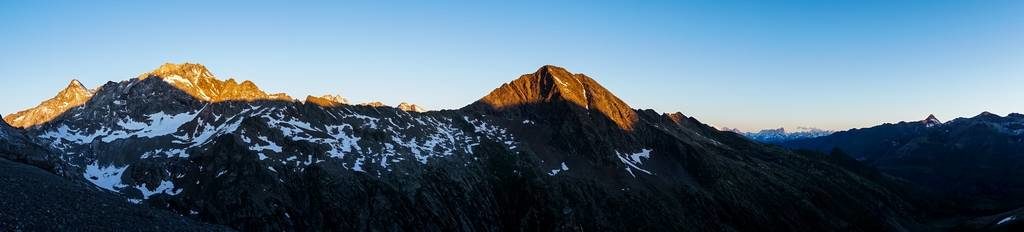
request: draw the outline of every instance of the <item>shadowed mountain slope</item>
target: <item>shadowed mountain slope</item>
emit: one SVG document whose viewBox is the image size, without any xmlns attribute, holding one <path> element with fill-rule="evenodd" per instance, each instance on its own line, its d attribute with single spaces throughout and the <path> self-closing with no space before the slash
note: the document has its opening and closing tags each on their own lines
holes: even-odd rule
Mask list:
<svg viewBox="0 0 1024 232">
<path fill-rule="evenodd" d="M 131 204 L 122 197 L 95 188 L 84 182 L 68 180 L 38 168 L 10 161 L 0 158 L 0 185 L 4 186 L 0 191 L 0 223 L 0 228 L 15 231 L 230 231 L 229 228 L 205 224 L 158 209 Z"/>
</svg>

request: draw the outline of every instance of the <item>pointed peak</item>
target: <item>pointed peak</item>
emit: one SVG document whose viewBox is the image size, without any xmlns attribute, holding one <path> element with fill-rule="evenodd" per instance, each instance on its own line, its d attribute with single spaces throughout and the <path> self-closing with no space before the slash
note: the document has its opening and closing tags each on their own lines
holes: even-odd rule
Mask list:
<svg viewBox="0 0 1024 232">
<path fill-rule="evenodd" d="M 81 82 L 76 79 L 72 79 L 68 85 L 62 90 L 58 93 L 57 97 L 70 97 L 87 96 L 91 96 L 92 94 Z"/>
<path fill-rule="evenodd" d="M 582 84 L 577 76 L 582 74 L 574 74 L 564 68 L 558 66 L 550 65 L 545 65 L 541 67 L 534 73 L 532 75 L 543 82 L 552 83 L 557 88 L 564 88 L 573 87 L 584 88 L 584 86 L 573 86 L 578 83 Z"/>
<path fill-rule="evenodd" d="M 78 80 L 76 79 L 72 79 L 62 92 L 72 91 L 77 92 L 81 92 L 79 91 L 85 92 L 89 92 L 87 88 Z"/>
<path fill-rule="evenodd" d="M 536 73 L 569 73 L 571 74 L 568 70 L 562 67 L 548 64 L 543 66 L 538 69 Z"/>
<path fill-rule="evenodd" d="M 69 84 L 52 98 L 41 102 L 38 106 L 15 113 L 4 117 L 4 120 L 12 126 L 23 128 L 34 126 L 51 121 L 70 109 L 83 105 L 92 98 L 94 93 L 87 89 L 80 81 L 72 79 Z"/>
<path fill-rule="evenodd" d="M 75 86 L 83 88 L 85 88 L 83 84 L 78 80 L 76 79 L 72 79 L 69 84 L 69 88 L 71 86 Z"/>
<path fill-rule="evenodd" d="M 920 122 L 924 123 L 927 127 L 931 127 L 933 126 L 942 124 L 943 122 L 938 119 L 937 117 L 932 114 L 929 114 L 925 119 Z"/>
<path fill-rule="evenodd" d="M 634 110 L 628 105 L 594 80 L 582 74 L 575 74 L 561 67 L 550 65 L 545 65 L 533 73 L 523 75 L 512 81 L 502 85 L 474 104 L 475 105 L 500 111 L 527 105 L 557 103 L 555 104 L 567 103 L 574 105 L 587 112 L 597 111 L 617 124 L 621 129 L 632 130 L 633 124 L 637 122 L 639 118 Z"/>
</svg>

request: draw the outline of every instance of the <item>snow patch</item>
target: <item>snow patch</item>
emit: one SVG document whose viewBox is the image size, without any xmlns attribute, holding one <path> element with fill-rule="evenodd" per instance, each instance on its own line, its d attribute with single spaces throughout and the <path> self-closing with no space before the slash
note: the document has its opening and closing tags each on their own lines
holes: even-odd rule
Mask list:
<svg viewBox="0 0 1024 232">
<path fill-rule="evenodd" d="M 264 142 L 268 144 L 269 145 L 261 145 L 257 143 L 254 143 L 251 147 L 250 145 L 250 150 L 259 152 L 265 150 L 269 150 L 273 151 L 277 153 L 281 153 L 283 151 L 282 147 L 271 141 L 266 137 L 264 136 L 259 136 L 258 138 Z"/>
<path fill-rule="evenodd" d="M 86 166 L 86 169 L 83 175 L 86 179 L 98 187 L 113 191 L 118 191 L 115 189 L 126 187 L 121 182 L 123 173 L 127 168 L 129 166 L 117 167 L 112 165 L 104 166 L 100 166 L 95 162 Z"/>
<path fill-rule="evenodd" d="M 179 84 L 183 85 L 192 86 L 192 82 L 178 75 L 166 75 L 168 76 L 163 76 L 162 80 L 170 84 Z"/>
<path fill-rule="evenodd" d="M 151 151 L 146 152 L 139 158 L 143 159 L 160 157 L 161 153 L 165 158 L 188 158 L 189 156 L 185 150 L 181 149 L 158 149 Z"/>
<path fill-rule="evenodd" d="M 644 160 L 649 160 L 651 149 L 643 149 L 638 153 L 628 154 L 618 153 L 617 157 L 621 160 L 620 161 L 627 165 L 625 168 L 628 173 L 636 178 L 636 174 L 632 171 L 635 170 L 645 173 L 649 175 L 653 175 L 651 172 L 640 167 L 643 163 Z"/>
<path fill-rule="evenodd" d="M 554 176 L 563 171 L 568 171 L 569 169 L 565 163 L 566 162 L 561 162 L 561 166 L 560 168 L 551 170 L 548 174 L 550 176 Z"/>
<path fill-rule="evenodd" d="M 62 125 L 55 130 L 57 131 L 48 131 L 39 137 L 41 138 L 50 139 L 56 139 L 59 141 L 54 141 L 54 143 L 64 144 L 62 140 L 66 140 L 78 144 L 84 144 L 91 143 L 98 137 L 108 134 L 110 130 L 103 128 L 91 134 L 85 133 L 79 130 L 69 128 L 67 125 Z"/>
<path fill-rule="evenodd" d="M 143 195 L 144 199 L 148 199 L 150 196 L 161 193 L 171 195 L 176 195 L 182 192 L 184 189 L 179 189 L 176 191 L 174 191 L 175 186 L 174 186 L 173 182 L 164 180 L 154 189 L 149 189 L 144 183 L 134 187 L 141 191 Z"/>
<path fill-rule="evenodd" d="M 354 161 L 352 168 L 350 169 L 357 172 L 365 172 L 362 167 L 364 159 L 363 157 L 356 159 L 355 163 Z"/>
<path fill-rule="evenodd" d="M 552 77 L 561 85 L 564 86 L 568 86 L 567 83 L 563 82 L 562 80 L 557 77 L 553 77 L 555 76 Z"/>
<path fill-rule="evenodd" d="M 193 120 L 198 114 L 198 112 L 189 112 L 172 115 L 167 114 L 161 111 L 153 114 L 147 115 L 148 122 L 137 122 L 130 118 L 124 118 L 116 122 L 120 127 L 131 132 L 123 131 L 114 131 L 101 140 L 108 143 L 116 140 L 134 137 L 145 138 L 152 138 L 172 134 L 178 131 L 181 126 L 186 123 Z"/>
<path fill-rule="evenodd" d="M 997 225 L 1001 225 L 1011 221 L 1016 220 L 1016 217 L 1014 216 L 1010 216 L 1000 220 L 997 224 Z"/>
</svg>

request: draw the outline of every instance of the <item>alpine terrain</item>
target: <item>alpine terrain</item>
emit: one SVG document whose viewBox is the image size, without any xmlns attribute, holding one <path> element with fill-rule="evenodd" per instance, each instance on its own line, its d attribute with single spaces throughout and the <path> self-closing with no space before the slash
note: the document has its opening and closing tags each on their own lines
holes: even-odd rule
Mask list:
<svg viewBox="0 0 1024 232">
<path fill-rule="evenodd" d="M 736 134 L 717 130 L 686 115 L 634 109 L 591 77 L 549 65 L 504 84 L 477 101 L 457 110 L 428 111 L 411 103 L 392 108 L 381 104 L 351 105 L 343 97 L 328 95 L 297 100 L 283 94 L 268 94 L 249 81 L 221 80 L 200 64 L 167 64 L 137 77 L 89 89 L 75 80 L 55 97 L 35 107 L 3 118 L 16 128 L 4 129 L 3 147 L 12 151 L 5 158 L 35 167 L 1 168 L 5 175 L 36 167 L 50 179 L 62 175 L 61 185 L 89 184 L 103 197 L 78 199 L 84 205 L 112 199 L 134 206 L 122 210 L 149 209 L 191 223 L 215 224 L 246 231 L 778 231 L 914 231 L 926 228 L 919 219 L 919 206 L 887 182 L 835 162 L 827 156 L 804 154 L 755 142 Z M 961 123 L 980 126 L 942 126 L 902 129 L 925 137 L 905 137 L 923 149 L 934 140 L 945 141 L 943 134 L 971 130 L 992 130 L 991 136 L 1005 136 L 1006 149 L 1020 149 L 1010 141 L 1021 137 L 1014 124 L 994 118 L 965 120 Z M 849 150 L 866 158 L 897 160 L 888 153 L 865 153 Z M 965 139 L 957 146 L 969 146 L 982 140 Z M 992 152 L 993 164 L 1009 158 Z M 0 226 L 11 225 L 11 217 L 0 217 Z M 57 222 L 48 229 L 68 228 Z M 45 220 L 34 216 L 17 220 Z"/>
</svg>

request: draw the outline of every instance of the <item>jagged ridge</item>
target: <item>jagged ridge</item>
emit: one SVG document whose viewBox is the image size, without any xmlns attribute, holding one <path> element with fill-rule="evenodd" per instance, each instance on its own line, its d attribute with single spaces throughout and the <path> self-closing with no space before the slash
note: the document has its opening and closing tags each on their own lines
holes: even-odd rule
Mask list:
<svg viewBox="0 0 1024 232">
<path fill-rule="evenodd" d="M 271 94 L 267 94 L 259 88 L 252 82 L 248 80 L 238 83 L 233 78 L 223 81 L 217 79 L 204 65 L 188 63 L 180 64 L 167 63 L 152 71 L 139 76 L 139 79 L 142 80 L 153 77 L 160 78 L 165 81 L 184 91 L 195 98 L 200 100 L 214 102 L 243 100 L 244 101 L 267 100 L 290 100 L 292 98 L 283 93 Z"/>
</svg>

